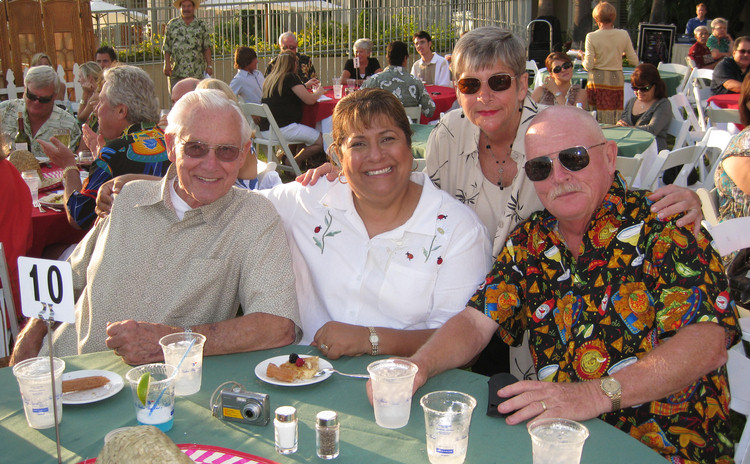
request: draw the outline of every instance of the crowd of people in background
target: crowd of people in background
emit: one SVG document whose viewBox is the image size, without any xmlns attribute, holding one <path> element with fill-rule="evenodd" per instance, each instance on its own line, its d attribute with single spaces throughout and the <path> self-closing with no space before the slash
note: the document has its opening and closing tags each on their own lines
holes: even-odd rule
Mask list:
<svg viewBox="0 0 750 464">
<path fill-rule="evenodd" d="M 592 10 L 597 30 L 587 34 L 580 58 L 588 76 L 586 87 L 573 82 L 574 61 L 565 53 L 553 52 L 544 60 L 548 77 L 530 93 L 524 41 L 499 27 L 478 27 L 461 35 L 447 62 L 426 30 L 412 34 L 415 58 L 409 70 L 410 44 L 397 40 L 386 45 L 386 66 L 382 69 L 370 38 L 357 39 L 338 79 L 363 88 L 341 98 L 333 112 L 328 164 L 321 132 L 302 123 L 304 105 L 314 105 L 326 92 L 311 58 L 300 52 L 297 37 L 290 31 L 278 37 L 280 52 L 261 73 L 257 51 L 245 45 L 234 50 L 235 73 L 229 83 L 214 78 L 208 26 L 195 16 L 201 0 L 174 0 L 181 15 L 168 23 L 165 35 L 163 72 L 169 82 L 171 105 L 158 101 L 154 80 L 140 68 L 119 63 L 114 49 L 102 46 L 76 77 L 83 90 L 76 117 L 55 105 L 62 85 L 47 55 L 36 54 L 25 77 L 23 98 L 0 103 L 3 133 L 14 133 L 20 121 L 30 137 L 29 151 L 63 170 L 65 211 L 72 226 L 91 232 L 65 257 L 73 267 L 78 322 L 54 329 L 55 352 L 64 356 L 110 349 L 128 363 L 138 364 L 160 360 L 159 337 L 187 328 L 207 335 L 205 355 L 265 349 L 297 342 L 314 346 L 327 358 L 384 354 L 409 357 L 419 365 L 417 388 L 437 373 L 472 362 L 478 373 L 511 372 L 534 379 L 500 390 L 509 400 L 500 407 L 511 425 L 543 414 L 582 420 L 598 417 L 634 436 L 659 435 L 648 444 L 669 459 L 702 462 L 730 458 L 726 351 L 738 338 L 736 307 L 728 298 L 721 259 L 700 227 L 700 201 L 691 190 L 669 185 L 650 193 L 631 189 L 616 170 L 617 144 L 604 138 L 600 123 L 637 128 L 654 134 L 658 150 L 668 148 L 667 128 L 674 117 L 663 78 L 654 64 L 640 63 L 627 32 L 614 28 L 617 9 L 603 1 Z M 705 4 L 699 4 L 685 31 L 697 39 L 689 54 L 698 66 L 714 68 L 713 93 L 739 92 L 742 123 L 750 123 L 750 37 L 729 38 L 724 18 L 708 19 Z M 748 128 L 730 142 L 716 173 L 722 219 L 748 215 Z M 267 104 L 284 137 L 295 145 L 294 160 L 315 169 L 284 185 L 273 164 L 259 160 L 251 139 L 270 130 L 267 119 L 245 117 L 243 103 Z M 454 87 L 457 107 L 439 117 L 426 145 L 424 172 L 415 172 L 408 107 L 418 107 L 427 118 L 437 111 L 426 85 Z M 31 203 L 26 186 L 5 160 L 0 160 L 0 223 L 28 227 Z M 35 320 L 25 326 L 10 362 L 15 363 L 43 352 L 47 325 Z M 86 148 L 95 155 L 86 180 L 81 180 L 75 151 Z M 635 67 L 629 83 L 636 97 L 624 102 L 623 56 Z M 29 243 L 8 243 L 12 255 L 23 255 Z M 56 128 L 70 131 L 67 145 L 54 136 Z M 633 243 L 618 238 L 626 228 L 638 237 Z M 552 367 L 546 382 L 535 374 Z M 701 445 L 685 436 L 698 433 Z"/>
</svg>

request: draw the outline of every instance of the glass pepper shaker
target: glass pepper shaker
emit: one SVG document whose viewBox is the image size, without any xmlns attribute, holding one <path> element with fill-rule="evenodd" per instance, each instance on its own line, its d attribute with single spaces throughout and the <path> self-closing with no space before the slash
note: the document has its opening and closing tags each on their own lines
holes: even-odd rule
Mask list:
<svg viewBox="0 0 750 464">
<path fill-rule="evenodd" d="M 339 454 L 340 431 L 337 413 L 333 411 L 322 411 L 317 414 L 316 421 L 316 448 L 318 457 L 322 459 L 335 459 Z"/>
<path fill-rule="evenodd" d="M 298 448 L 298 423 L 296 415 L 296 409 L 291 406 L 280 406 L 275 411 L 274 426 L 276 451 L 282 454 L 291 454 L 296 452 Z"/>
</svg>

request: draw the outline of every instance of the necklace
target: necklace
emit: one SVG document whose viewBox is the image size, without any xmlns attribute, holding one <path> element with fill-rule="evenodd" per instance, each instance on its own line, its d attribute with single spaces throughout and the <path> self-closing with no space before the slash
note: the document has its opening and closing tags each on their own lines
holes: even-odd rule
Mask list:
<svg viewBox="0 0 750 464">
<path fill-rule="evenodd" d="M 507 160 L 507 157 L 501 161 L 497 158 L 493 151 L 490 143 L 486 143 L 486 148 L 490 153 L 496 164 L 499 175 L 499 179 L 497 184 L 501 190 L 504 188 L 502 177 L 504 170 L 504 166 Z M 512 151 L 512 143 L 510 146 L 510 151 Z"/>
</svg>

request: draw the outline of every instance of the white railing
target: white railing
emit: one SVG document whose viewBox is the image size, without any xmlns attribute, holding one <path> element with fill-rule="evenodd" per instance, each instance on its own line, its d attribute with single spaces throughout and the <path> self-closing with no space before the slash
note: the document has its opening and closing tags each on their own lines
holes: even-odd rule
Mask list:
<svg viewBox="0 0 750 464">
<path fill-rule="evenodd" d="M 80 84 L 77 80 L 79 70 L 79 66 L 76 62 L 73 66 L 73 74 L 74 78 L 72 82 L 65 81 L 65 74 L 62 65 L 58 65 L 56 71 L 61 82 L 63 82 L 66 89 L 64 102 L 68 108 L 70 104 L 76 111 L 78 101 L 82 95 L 82 88 Z M 21 98 L 24 91 L 23 75 L 17 84 L 14 72 L 10 69 L 8 69 L 5 76 L 5 80 L 7 84 L 5 88 L 0 88 L 0 100 Z M 24 77 L 27 70 L 25 68 Z"/>
</svg>

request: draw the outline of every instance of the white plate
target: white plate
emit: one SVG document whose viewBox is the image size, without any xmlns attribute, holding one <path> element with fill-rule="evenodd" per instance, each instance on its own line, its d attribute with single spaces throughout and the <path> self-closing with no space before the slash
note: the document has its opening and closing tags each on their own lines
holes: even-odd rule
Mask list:
<svg viewBox="0 0 750 464">
<path fill-rule="evenodd" d="M 266 371 L 269 364 L 272 363 L 279 365 L 289 360 L 289 355 L 282 355 L 267 359 L 259 363 L 255 369 L 255 373 L 258 378 L 263 381 L 270 384 L 282 386 L 291 386 L 293 387 L 309 385 L 324 381 L 332 375 L 332 371 L 318 377 L 314 377 L 311 379 L 300 380 L 290 383 L 271 378 L 266 375 Z M 319 369 L 332 368 L 331 363 L 319 357 Z"/>
<path fill-rule="evenodd" d="M 104 370 L 80 370 L 62 374 L 62 380 L 68 380 L 91 376 L 103 376 L 108 378 L 111 382 L 101 387 L 88 390 L 64 393 L 62 400 L 63 404 L 85 404 L 99 401 L 110 397 L 116 394 L 123 388 L 124 384 L 123 378 L 116 373 Z"/>
<path fill-rule="evenodd" d="M 65 208 L 65 204 L 62 201 L 63 197 L 62 196 L 64 192 L 53 192 L 40 198 L 39 199 L 40 204 L 48 208 L 63 209 Z M 61 195 L 59 197 L 60 201 L 56 202 L 50 201 L 56 198 L 58 198 L 57 195 Z"/>
</svg>

